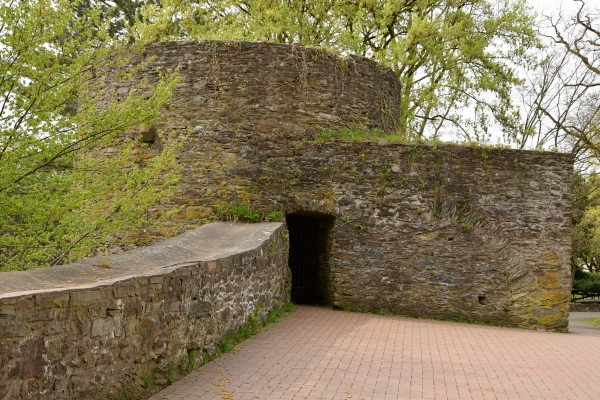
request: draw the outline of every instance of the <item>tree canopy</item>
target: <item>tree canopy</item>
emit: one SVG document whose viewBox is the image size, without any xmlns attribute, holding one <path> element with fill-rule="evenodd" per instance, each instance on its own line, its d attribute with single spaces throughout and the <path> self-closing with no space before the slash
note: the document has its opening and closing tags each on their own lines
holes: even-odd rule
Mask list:
<svg viewBox="0 0 600 400">
<path fill-rule="evenodd" d="M 560 13 L 540 16 L 539 24 L 540 34 L 546 46 L 539 56 L 540 61 L 527 71 L 527 83 L 521 93 L 524 113 L 521 117 L 521 124 L 514 137 L 519 148 L 532 147 L 539 149 L 551 148 L 574 153 L 576 168 L 573 184 L 573 209 L 572 218 L 573 228 L 572 273 L 584 267 L 589 271 L 600 272 L 600 181 L 595 170 L 600 160 L 600 9 L 595 9 L 584 1 L 578 1 L 580 7 L 573 13 Z"/>
<path fill-rule="evenodd" d="M 106 107 L 100 108 L 95 87 L 100 74 L 99 65 L 117 71 L 127 64 L 127 59 L 137 51 L 134 46 L 125 47 L 126 42 L 111 37 L 101 8 L 93 7 L 76 14 L 77 3 L 70 0 L 16 0 L 0 3 L 0 240 L 0 270 L 22 269 L 63 263 L 89 253 L 92 247 L 103 244 L 107 237 L 135 228 L 144 222 L 147 208 L 163 196 L 167 196 L 177 175 L 172 145 L 163 140 L 163 147 L 150 165 L 143 166 L 135 162 L 136 147 L 142 143 L 124 142 L 117 138 L 130 126 L 151 122 L 158 117 L 160 108 L 168 99 L 178 79 L 175 75 L 166 75 L 151 93 L 133 90 L 121 99 L 114 98 Z M 110 157 L 98 157 L 93 155 L 110 149 L 114 150 Z M 123 70 L 123 76 L 136 72 Z"/>
</svg>

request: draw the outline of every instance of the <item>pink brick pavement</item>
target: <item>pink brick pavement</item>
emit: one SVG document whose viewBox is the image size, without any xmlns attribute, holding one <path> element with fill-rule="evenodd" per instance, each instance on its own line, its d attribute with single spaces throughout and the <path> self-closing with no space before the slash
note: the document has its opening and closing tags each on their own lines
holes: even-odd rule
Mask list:
<svg viewBox="0 0 600 400">
<path fill-rule="evenodd" d="M 341 312 L 319 307 L 297 306 L 293 314 L 277 324 L 240 344 L 240 349 L 221 356 L 152 397 L 152 400 L 175 399 L 353 399 L 571 399 L 600 400 L 600 330 L 577 329 L 571 334 L 548 333 L 529 330 L 474 325 L 462 323 Z"/>
</svg>

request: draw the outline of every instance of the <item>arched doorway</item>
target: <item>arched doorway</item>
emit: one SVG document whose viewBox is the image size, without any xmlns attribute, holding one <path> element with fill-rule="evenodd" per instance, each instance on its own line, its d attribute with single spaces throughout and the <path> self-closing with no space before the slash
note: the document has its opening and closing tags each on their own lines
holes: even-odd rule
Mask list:
<svg viewBox="0 0 600 400">
<path fill-rule="evenodd" d="M 329 257 L 331 245 L 331 233 L 335 219 L 331 215 L 311 213 L 312 214 L 289 214 L 286 218 L 290 237 L 289 264 L 292 274 L 292 280 L 291 297 L 293 302 L 299 304 L 326 304 L 330 302 L 330 280 Z"/>
</svg>

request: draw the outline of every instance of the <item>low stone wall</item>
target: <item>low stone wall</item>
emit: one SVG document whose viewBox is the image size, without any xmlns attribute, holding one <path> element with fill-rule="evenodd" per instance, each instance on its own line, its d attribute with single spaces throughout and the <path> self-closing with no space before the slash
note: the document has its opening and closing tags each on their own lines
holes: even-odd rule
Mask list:
<svg viewBox="0 0 600 400">
<path fill-rule="evenodd" d="M 42 270 L 3 273 L 0 285 L 0 399 L 118 399 L 151 392 L 145 386 L 144 378 L 153 380 L 155 391 L 166 384 L 169 377 L 180 375 L 192 359 L 213 355 L 221 338 L 243 326 L 251 314 L 264 318 L 276 302 L 289 300 L 289 276 L 287 264 L 288 243 L 282 223 L 245 225 L 219 224 L 208 225 L 156 245 L 103 259 L 92 258 L 74 264 Z"/>
</svg>

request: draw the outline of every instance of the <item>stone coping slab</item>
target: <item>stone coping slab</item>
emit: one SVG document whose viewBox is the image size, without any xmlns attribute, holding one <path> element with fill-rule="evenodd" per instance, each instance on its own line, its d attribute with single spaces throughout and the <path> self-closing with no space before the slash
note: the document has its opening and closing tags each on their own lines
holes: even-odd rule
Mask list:
<svg viewBox="0 0 600 400">
<path fill-rule="evenodd" d="M 70 290 L 74 288 L 85 289 L 106 285 L 135 276 L 146 275 L 150 276 L 164 273 L 168 270 L 203 261 L 212 261 L 225 258 L 257 248 L 275 232 L 283 223 L 271 223 L 242 224 L 236 223 L 215 223 L 202 226 L 178 236 L 150 246 L 137 248 L 124 253 L 87 258 L 74 263 L 52 267 L 18 271 L 4 272 L 0 274 L 0 299 L 41 292 Z M 100 262 L 111 265 L 101 267 Z"/>
</svg>

